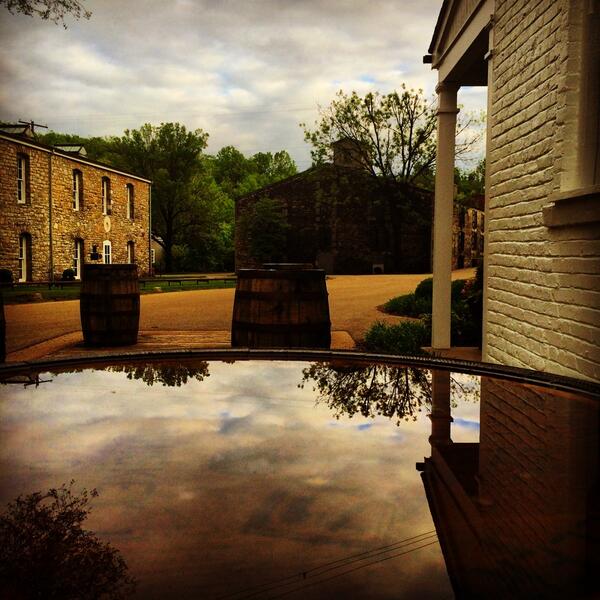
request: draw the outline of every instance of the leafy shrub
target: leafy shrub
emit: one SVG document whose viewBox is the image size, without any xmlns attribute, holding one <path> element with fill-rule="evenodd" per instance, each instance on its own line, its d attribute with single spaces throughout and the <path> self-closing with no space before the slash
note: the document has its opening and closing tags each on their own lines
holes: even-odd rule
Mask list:
<svg viewBox="0 0 600 600">
<path fill-rule="evenodd" d="M 13 282 L 13 276 L 12 271 L 8 269 L 4 268 L 0 269 L 0 284 L 11 283 Z"/>
<path fill-rule="evenodd" d="M 392 354 L 403 354 L 422 355 L 427 354 L 422 350 L 422 346 L 429 344 L 430 333 L 426 325 L 420 322 L 404 322 L 392 325 L 376 322 L 366 333 L 363 344 L 366 350 Z"/>
<path fill-rule="evenodd" d="M 76 274 L 74 270 L 70 268 L 68 268 L 63 271 L 62 276 L 62 280 L 65 281 L 73 281 L 75 280 L 75 276 Z"/>
<path fill-rule="evenodd" d="M 431 302 L 433 294 L 433 278 L 429 278 L 422 281 L 416 288 L 414 293 L 417 298 L 428 300 Z M 456 280 L 451 283 L 451 295 L 452 301 L 457 301 L 459 300 L 464 286 L 467 280 Z"/>
<path fill-rule="evenodd" d="M 420 282 L 416 288 L 414 294 L 418 298 L 428 299 L 431 300 L 432 296 L 433 288 L 433 280 L 431 277 Z"/>
<path fill-rule="evenodd" d="M 457 280 L 451 283 L 451 344 L 459 346 L 477 346 L 481 345 L 482 329 L 483 268 L 478 266 L 476 279 L 466 280 Z M 432 296 L 433 280 L 429 278 L 421 282 L 417 287 L 414 293 L 393 298 L 383 305 L 383 311 L 392 314 L 420 318 L 427 331 L 431 329 Z"/>
</svg>

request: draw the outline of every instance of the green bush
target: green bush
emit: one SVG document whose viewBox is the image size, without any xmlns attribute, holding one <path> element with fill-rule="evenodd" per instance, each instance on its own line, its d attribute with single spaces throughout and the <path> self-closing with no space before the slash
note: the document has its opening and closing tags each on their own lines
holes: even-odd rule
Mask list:
<svg viewBox="0 0 600 600">
<path fill-rule="evenodd" d="M 63 271 L 61 280 L 66 281 L 73 281 L 75 280 L 75 276 L 76 274 L 74 270 L 70 268 L 68 268 Z"/>
<path fill-rule="evenodd" d="M 431 313 L 432 308 L 430 299 L 418 298 L 413 293 L 393 298 L 384 304 L 383 307 L 384 312 L 391 314 L 418 318 L 427 313 Z"/>
<path fill-rule="evenodd" d="M 431 277 L 420 282 L 416 288 L 414 293 L 417 298 L 430 299 L 431 301 L 433 289 L 433 280 Z"/>
<path fill-rule="evenodd" d="M 377 321 L 366 333 L 363 344 L 366 350 L 392 354 L 402 354 L 423 355 L 427 353 L 422 350 L 422 346 L 429 344 L 430 338 L 430 333 L 428 328 L 422 322 L 404 322 L 393 325 L 387 325 Z"/>
<path fill-rule="evenodd" d="M 451 285 L 451 344 L 459 346 L 477 346 L 481 345 L 482 327 L 482 290 L 483 284 L 482 269 L 478 268 L 476 279 L 454 281 Z M 431 331 L 432 294 L 433 280 L 429 278 L 421 282 L 414 293 L 393 298 L 383 305 L 383 311 L 392 314 L 420 318 L 426 330 Z"/>
</svg>

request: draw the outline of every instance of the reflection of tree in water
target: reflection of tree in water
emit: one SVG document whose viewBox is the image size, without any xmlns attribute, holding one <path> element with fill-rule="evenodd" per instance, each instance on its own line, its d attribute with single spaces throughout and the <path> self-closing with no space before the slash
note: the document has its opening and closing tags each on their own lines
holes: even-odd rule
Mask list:
<svg viewBox="0 0 600 600">
<path fill-rule="evenodd" d="M 155 383 L 160 383 L 164 386 L 174 387 L 178 387 L 185 384 L 192 379 L 200 381 L 209 376 L 208 362 L 202 361 L 193 365 L 173 364 L 155 365 L 157 364 L 131 365 L 118 365 L 109 367 L 109 370 L 116 372 L 123 372 L 127 374 L 127 378 L 131 380 L 135 379 L 144 381 L 147 385 L 151 386 Z"/>
<path fill-rule="evenodd" d="M 415 420 L 423 404 L 431 399 L 431 383 L 427 372 L 422 370 L 374 364 L 364 367 L 336 367 L 322 363 L 314 363 L 303 370 L 302 388 L 307 381 L 312 380 L 319 395 L 317 402 L 326 402 L 330 408 L 334 410 L 337 419 L 344 414 L 350 417 L 358 413 L 366 417 L 381 415 L 391 418 L 396 418 L 398 423 L 402 420 Z"/>
<path fill-rule="evenodd" d="M 136 582 L 128 573 L 127 565 L 117 549 L 99 540 L 93 532 L 81 528 L 91 509 L 88 504 L 91 498 L 99 496 L 95 489 L 89 492 L 85 489 L 78 495 L 72 493 L 73 480 L 69 485 L 64 484 L 59 488 L 18 497 L 14 502 L 9 503 L 6 512 L 0 516 L 0 597 L 26 599 L 33 598 L 88 599 L 108 598 L 115 599 L 127 597 L 135 591 Z"/>
<path fill-rule="evenodd" d="M 303 370 L 302 388 L 310 379 L 314 384 L 314 390 L 320 392 L 316 402 L 325 402 L 334 412 L 335 417 L 339 419 L 343 414 L 351 417 L 358 413 L 365 417 L 373 417 L 380 415 L 396 419 L 398 424 L 403 420 L 416 420 L 423 405 L 431 406 L 431 373 L 427 370 L 404 367 L 396 367 L 379 364 L 374 364 L 362 367 L 352 366 L 333 366 L 327 363 L 314 363 Z M 456 377 L 451 377 L 452 398 L 459 394 L 462 400 L 478 401 L 479 395 L 479 385 L 473 385 L 477 377 L 462 375 L 460 380 Z"/>
</svg>

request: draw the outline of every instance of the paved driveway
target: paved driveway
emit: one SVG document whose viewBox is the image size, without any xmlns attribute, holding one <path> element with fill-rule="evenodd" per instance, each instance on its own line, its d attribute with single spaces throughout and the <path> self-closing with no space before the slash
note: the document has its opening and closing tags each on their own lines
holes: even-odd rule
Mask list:
<svg viewBox="0 0 600 600">
<path fill-rule="evenodd" d="M 390 275 L 334 276 L 328 279 L 327 284 L 329 294 L 332 329 L 347 331 L 356 340 L 362 337 L 370 325 L 375 321 L 397 322 L 401 319 L 378 312 L 377 307 L 392 297 L 413 291 L 419 282 L 430 275 L 417 275 Z M 234 289 L 223 289 L 150 294 L 141 296 L 141 330 L 213 331 L 230 329 L 232 316 Z M 11 352 L 80 329 L 79 312 L 79 301 L 63 301 L 5 306 L 7 325 L 7 351 Z M 474 268 L 453 272 L 453 279 L 474 277 Z"/>
</svg>

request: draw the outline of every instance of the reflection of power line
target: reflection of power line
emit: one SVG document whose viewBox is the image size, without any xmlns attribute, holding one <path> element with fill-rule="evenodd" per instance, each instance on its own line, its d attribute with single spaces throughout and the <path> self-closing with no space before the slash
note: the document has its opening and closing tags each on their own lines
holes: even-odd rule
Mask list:
<svg viewBox="0 0 600 600">
<path fill-rule="evenodd" d="M 436 537 L 435 529 L 393 543 L 322 564 L 307 570 L 276 580 L 253 586 L 218 597 L 217 600 L 228 598 L 240 597 L 236 600 L 245 599 L 297 583 L 304 581 L 309 578 L 319 577 L 328 572 L 379 556 L 387 554 L 408 546 L 426 541 Z M 352 569 L 348 572 L 386 560 L 388 557 Z M 400 555 L 393 555 L 388 558 L 393 558 Z M 329 581 L 333 577 L 322 580 Z M 437 539 L 431 542 L 436 543 Z"/>
<path fill-rule="evenodd" d="M 434 544 L 438 543 L 437 538 L 433 541 L 416 547 L 372 562 L 357 566 L 326 578 L 318 580 L 284 592 L 278 595 L 269 597 L 269 600 L 274 600 L 305 589 L 319 584 L 324 583 L 358 570 L 364 568 L 384 562 L 407 554 Z"/>
</svg>

